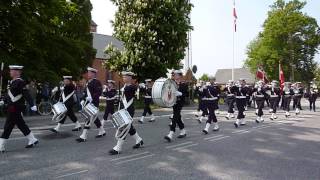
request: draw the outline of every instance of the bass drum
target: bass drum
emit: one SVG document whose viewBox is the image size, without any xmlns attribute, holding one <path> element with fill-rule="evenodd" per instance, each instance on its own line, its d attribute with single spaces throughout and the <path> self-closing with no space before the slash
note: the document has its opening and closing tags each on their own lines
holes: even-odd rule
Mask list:
<svg viewBox="0 0 320 180">
<path fill-rule="evenodd" d="M 152 90 L 152 99 L 155 104 L 161 107 L 172 107 L 176 102 L 177 98 L 176 97 L 177 85 L 172 79 L 158 78 L 153 85 Z"/>
</svg>

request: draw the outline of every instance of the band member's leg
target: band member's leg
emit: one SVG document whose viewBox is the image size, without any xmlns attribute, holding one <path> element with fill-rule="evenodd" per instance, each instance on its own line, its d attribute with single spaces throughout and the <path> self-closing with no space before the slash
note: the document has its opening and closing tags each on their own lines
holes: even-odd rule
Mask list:
<svg viewBox="0 0 320 180">
<path fill-rule="evenodd" d="M 260 100 L 258 101 L 257 102 L 258 110 L 256 122 L 258 123 L 263 122 L 263 117 L 262 119 L 263 114 L 263 110 L 262 110 L 264 106 L 264 100 Z"/>
<path fill-rule="evenodd" d="M 145 122 L 144 121 L 145 116 L 146 116 L 149 111 L 149 108 L 148 110 L 149 106 L 147 102 L 144 102 L 144 109 L 142 115 L 142 116 L 138 122 L 141 123 Z"/>
<path fill-rule="evenodd" d="M 235 123 L 234 124 L 237 129 L 239 126 L 240 125 L 245 125 L 244 117 L 245 119 L 244 113 L 245 107 L 244 109 L 245 103 L 245 99 L 237 99 L 236 101 L 238 112 L 237 119 Z"/>
<path fill-rule="evenodd" d="M 15 123 L 20 130 L 24 135 L 25 136 L 28 138 L 28 143 L 26 147 L 27 148 L 31 148 L 37 144 L 38 144 L 38 140 L 34 137 L 33 133 L 31 132 L 29 128 L 26 124 L 22 117 L 21 113 L 16 113 L 14 117 L 15 119 Z"/>
<path fill-rule="evenodd" d="M 14 122 L 15 117 L 14 113 L 8 113 L 7 118 L 4 125 L 4 130 L 1 136 L 1 138 L 8 139 L 10 136 L 13 129 L 15 125 L 15 120 Z"/>
</svg>

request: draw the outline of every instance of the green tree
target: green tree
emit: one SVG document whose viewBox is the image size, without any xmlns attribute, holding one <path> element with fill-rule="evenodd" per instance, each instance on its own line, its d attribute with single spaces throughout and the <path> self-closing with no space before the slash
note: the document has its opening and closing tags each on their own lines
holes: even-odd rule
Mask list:
<svg viewBox="0 0 320 180">
<path fill-rule="evenodd" d="M 116 0 L 111 1 L 118 7 L 113 24 L 115 37 L 124 42 L 124 50 L 120 51 L 110 44 L 106 51 L 110 58 L 105 63 L 106 67 L 116 71 L 131 70 L 137 74 L 138 79 L 150 78 L 157 79 L 158 77 L 165 76 L 167 69 L 178 68 L 180 61 L 185 57 L 185 49 L 188 45 L 187 34 L 189 30 L 191 30 L 189 14 L 193 5 L 186 0 L 151 0 L 134 0 L 130 1 Z"/>
<path fill-rule="evenodd" d="M 209 80 L 209 75 L 205 73 L 206 74 L 204 74 L 198 79 L 206 82 L 210 81 Z"/>
<path fill-rule="evenodd" d="M 14 0 L 0 1 L 0 61 L 4 61 L 6 65 L 11 64 L 20 64 L 25 66 L 25 74 L 28 78 L 32 78 L 41 81 L 55 82 L 61 79 L 61 75 L 68 74 L 79 77 L 86 66 L 90 64 L 94 53 L 92 46 L 92 36 L 89 31 L 91 19 L 91 11 L 92 7 L 89 0 L 50 0 L 46 1 L 38 0 L 26 0 L 22 1 Z"/>
<path fill-rule="evenodd" d="M 285 76 L 287 80 L 294 78 L 295 81 L 301 81 L 306 82 L 311 80 L 314 76 L 314 72 L 316 65 L 314 58 L 320 43 L 320 32 L 319 27 L 315 19 L 301 12 L 302 8 L 306 5 L 306 2 L 301 2 L 297 0 L 293 0 L 286 3 L 284 0 L 278 0 L 271 6 L 271 10 L 268 12 L 268 16 L 263 25 L 263 31 L 248 45 L 247 52 L 248 57 L 245 62 L 245 66 L 249 67 L 252 72 L 256 71 L 258 66 L 262 65 L 267 74 L 270 79 L 278 79 L 278 73 L 279 71 L 278 66 L 280 62 L 284 71 Z"/>
</svg>

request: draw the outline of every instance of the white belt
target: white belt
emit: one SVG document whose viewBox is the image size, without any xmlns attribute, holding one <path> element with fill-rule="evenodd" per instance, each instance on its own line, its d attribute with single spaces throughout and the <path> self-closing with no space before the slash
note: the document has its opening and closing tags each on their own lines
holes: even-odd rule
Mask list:
<svg viewBox="0 0 320 180">
<path fill-rule="evenodd" d="M 8 90 L 8 94 L 12 102 L 14 103 L 20 100 L 23 96 L 22 94 L 16 95 L 18 96 L 13 96 L 13 95 L 10 90 Z"/>
<path fill-rule="evenodd" d="M 144 96 L 144 98 L 153 98 L 150 96 Z"/>
<path fill-rule="evenodd" d="M 300 94 L 296 94 L 293 96 L 303 96 Z"/>
<path fill-rule="evenodd" d="M 264 95 L 256 95 L 256 97 L 264 97 Z"/>
<path fill-rule="evenodd" d="M 116 98 L 117 97 L 114 97 L 110 98 L 106 98 L 107 101 L 115 100 Z"/>
<path fill-rule="evenodd" d="M 291 95 L 283 95 L 286 97 L 291 97 Z"/>
<path fill-rule="evenodd" d="M 230 97 L 234 96 L 234 94 L 229 94 L 226 96 Z"/>
<path fill-rule="evenodd" d="M 217 100 L 219 98 L 216 97 L 212 97 L 214 98 L 207 98 L 207 100 Z"/>
<path fill-rule="evenodd" d="M 247 97 L 245 96 L 236 96 L 236 98 L 241 99 L 243 99 Z"/>
<path fill-rule="evenodd" d="M 270 97 L 280 97 L 277 95 L 270 95 Z"/>
</svg>

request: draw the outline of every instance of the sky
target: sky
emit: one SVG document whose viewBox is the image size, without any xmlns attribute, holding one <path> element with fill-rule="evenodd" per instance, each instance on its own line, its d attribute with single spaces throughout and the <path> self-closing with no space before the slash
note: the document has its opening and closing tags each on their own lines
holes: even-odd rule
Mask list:
<svg viewBox="0 0 320 180">
<path fill-rule="evenodd" d="M 204 73 L 214 76 L 217 69 L 233 68 L 233 0 L 191 0 L 194 6 L 191 13 L 191 23 L 194 29 L 191 33 L 192 64 L 198 66 L 198 71 L 195 77 L 199 77 Z M 238 68 L 243 66 L 243 63 L 247 56 L 246 53 L 246 49 L 249 42 L 255 38 L 262 29 L 262 25 L 267 16 L 268 11 L 275 0 L 236 0 L 237 22 L 237 31 L 234 35 L 235 55 L 234 67 Z M 103 34 L 112 35 L 113 29 L 110 21 L 114 19 L 114 15 L 117 8 L 112 3 L 110 0 L 91 0 L 93 7 L 92 14 L 92 18 L 98 25 L 97 32 Z M 307 4 L 303 10 L 303 12 L 317 19 L 319 25 L 320 21 L 320 0 L 306 0 Z M 316 61 L 320 63 L 320 54 L 317 54 Z"/>
</svg>

